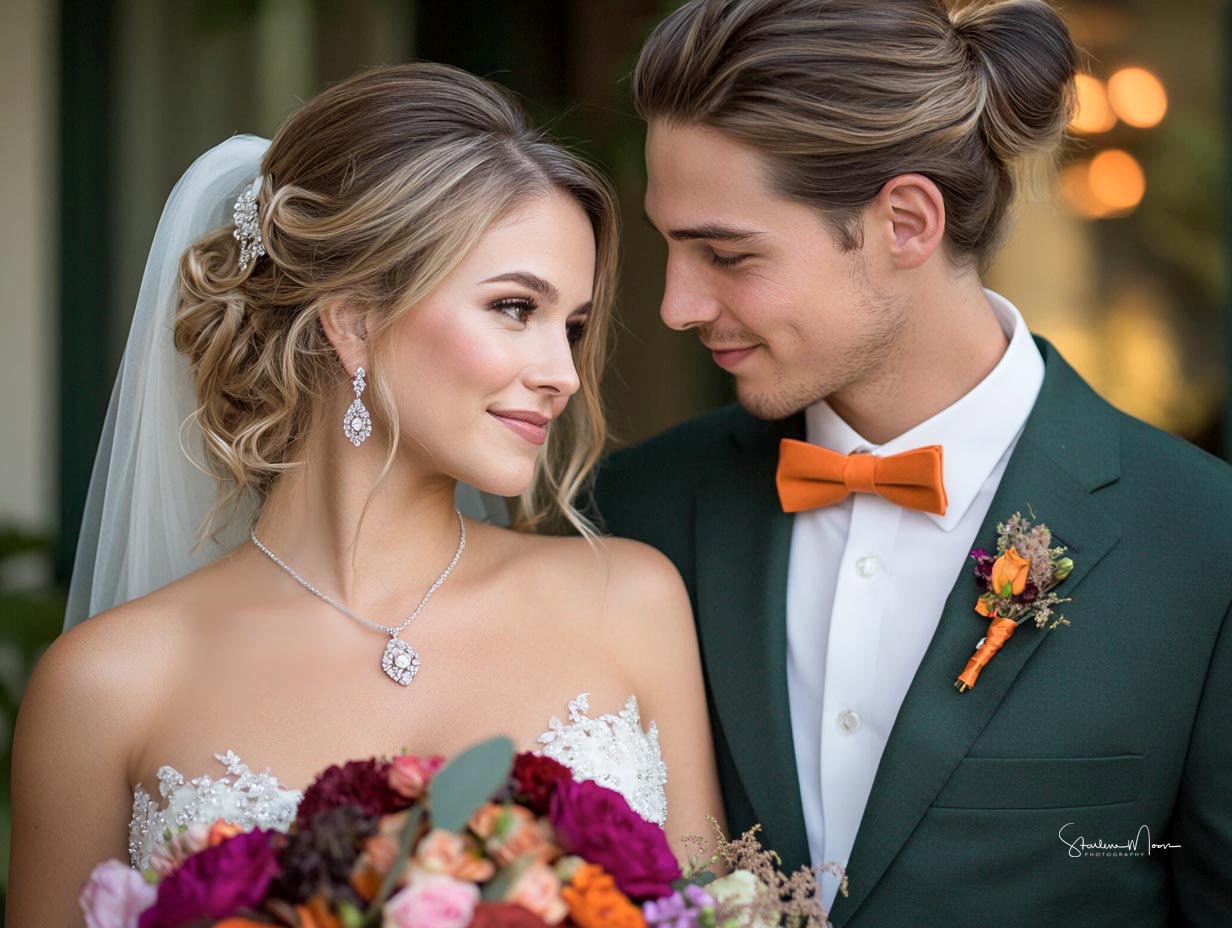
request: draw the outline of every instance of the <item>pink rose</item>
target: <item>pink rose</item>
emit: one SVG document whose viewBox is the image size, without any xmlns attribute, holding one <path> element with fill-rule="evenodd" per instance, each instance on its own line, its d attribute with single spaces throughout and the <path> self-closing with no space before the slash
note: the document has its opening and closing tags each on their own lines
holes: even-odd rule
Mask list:
<svg viewBox="0 0 1232 928">
<path fill-rule="evenodd" d="M 204 823 L 195 822 L 152 850 L 149 859 L 149 865 L 160 877 L 164 877 L 175 871 L 188 857 L 209 846 L 212 827 Z"/>
<path fill-rule="evenodd" d="M 558 925 L 568 913 L 568 906 L 562 897 L 562 883 L 550 866 L 541 862 L 536 862 L 526 869 L 514 883 L 506 896 L 505 901 L 520 905 L 536 915 L 549 925 Z"/>
<path fill-rule="evenodd" d="M 433 776 L 440 770 L 444 763 L 444 758 L 440 756 L 420 757 L 409 755 L 401 755 L 391 762 L 388 773 L 389 785 L 397 793 L 408 800 L 416 800 L 422 796 Z"/>
<path fill-rule="evenodd" d="M 157 887 L 147 883 L 141 873 L 113 858 L 96 866 L 83 886 L 79 898 L 79 903 L 85 916 L 87 928 L 136 928 L 141 913 L 152 906 L 157 896 Z"/>
<path fill-rule="evenodd" d="M 480 896 L 478 887 L 443 875 L 431 875 L 418 878 L 386 902 L 382 924 L 383 928 L 467 928 L 471 921 Z"/>
</svg>

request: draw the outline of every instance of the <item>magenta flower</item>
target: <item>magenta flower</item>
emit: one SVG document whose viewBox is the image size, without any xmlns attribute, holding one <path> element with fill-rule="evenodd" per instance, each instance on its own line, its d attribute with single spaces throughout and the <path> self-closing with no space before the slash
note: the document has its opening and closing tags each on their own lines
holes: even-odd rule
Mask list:
<svg viewBox="0 0 1232 928">
<path fill-rule="evenodd" d="M 601 867 L 611 875 L 622 892 L 636 900 L 657 899 L 673 893 L 671 883 L 681 876 L 680 868 L 660 827 L 641 818 L 619 793 L 589 781 L 579 783 L 570 780 L 559 782 L 550 799 L 550 818 L 560 843 L 565 850 Z"/>
<path fill-rule="evenodd" d="M 991 581 L 992 568 L 996 558 L 989 552 L 982 548 L 976 548 L 971 551 L 969 556 L 975 561 L 975 565 L 973 569 L 976 578 L 986 585 Z"/>
<path fill-rule="evenodd" d="M 246 908 L 256 908 L 265 897 L 270 884 L 279 871 L 273 840 L 280 832 L 258 829 L 236 835 L 213 847 L 205 849 L 187 859 L 179 868 L 159 883 L 156 904 L 141 915 L 138 928 L 173 928 L 195 919 L 222 919 Z"/>
</svg>

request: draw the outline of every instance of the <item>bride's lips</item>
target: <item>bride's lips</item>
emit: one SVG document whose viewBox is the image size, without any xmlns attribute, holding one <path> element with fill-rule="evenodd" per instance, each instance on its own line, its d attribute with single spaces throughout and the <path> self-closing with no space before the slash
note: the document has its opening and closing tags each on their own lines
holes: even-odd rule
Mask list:
<svg viewBox="0 0 1232 928">
<path fill-rule="evenodd" d="M 713 360 L 721 367 L 728 370 L 734 369 L 756 350 L 757 345 L 743 348 L 725 349 L 711 348 Z"/>
<path fill-rule="evenodd" d="M 551 419 L 533 411 L 517 410 L 488 410 L 489 414 L 524 439 L 536 445 L 543 445 L 547 437 L 547 426 Z"/>
</svg>

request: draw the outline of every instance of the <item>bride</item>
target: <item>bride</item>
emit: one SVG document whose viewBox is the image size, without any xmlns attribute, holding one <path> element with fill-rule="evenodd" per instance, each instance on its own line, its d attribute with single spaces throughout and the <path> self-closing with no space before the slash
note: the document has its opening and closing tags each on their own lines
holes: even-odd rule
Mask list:
<svg viewBox="0 0 1232 928">
<path fill-rule="evenodd" d="M 81 923 L 76 894 L 94 864 L 113 856 L 143 865 L 167 825 L 215 817 L 285 828 L 311 776 L 333 762 L 400 752 L 450 755 L 487 736 L 504 734 L 622 792 L 644 817 L 664 824 L 670 839 L 707 830 L 703 816 L 721 811 L 690 606 L 678 574 L 660 554 L 635 542 L 598 537 L 572 503 L 600 453 L 605 432 L 598 394 L 616 270 L 616 214 L 607 184 L 575 157 L 527 128 L 516 105 L 493 85 L 451 67 L 417 64 L 368 71 L 319 95 L 286 121 L 272 142 L 238 136 L 202 156 L 175 188 L 159 226 L 100 451 L 78 553 L 66 629 L 37 665 L 20 709 L 14 741 L 12 866 L 7 914 L 11 928 Z M 454 509 L 458 484 L 518 500 L 510 529 L 471 518 Z"/>
</svg>

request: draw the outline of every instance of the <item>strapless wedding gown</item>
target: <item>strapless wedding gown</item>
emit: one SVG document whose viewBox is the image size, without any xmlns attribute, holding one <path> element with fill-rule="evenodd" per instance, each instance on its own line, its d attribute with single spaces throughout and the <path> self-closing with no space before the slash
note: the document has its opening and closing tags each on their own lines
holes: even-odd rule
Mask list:
<svg viewBox="0 0 1232 928">
<path fill-rule="evenodd" d="M 140 870 L 147 866 L 152 851 L 166 839 L 167 830 L 196 823 L 209 824 L 220 818 L 249 830 L 255 827 L 286 830 L 294 820 L 302 790 L 283 788 L 269 771 L 255 773 L 231 750 L 214 756 L 226 770 L 226 776 L 201 775 L 189 780 L 171 766 L 162 766 L 157 773 L 159 794 L 166 803 L 160 806 L 139 783 L 135 790 L 129 836 L 130 863 Z M 660 755 L 657 726 L 642 727 L 636 697 L 631 695 L 618 713 L 589 717 L 588 694 L 582 694 L 568 704 L 568 718 L 564 722 L 553 714 L 535 752 L 551 758 L 569 767 L 576 780 L 590 780 L 621 793 L 633 809 L 646 820 L 662 826 L 666 818 L 666 767 Z"/>
</svg>

